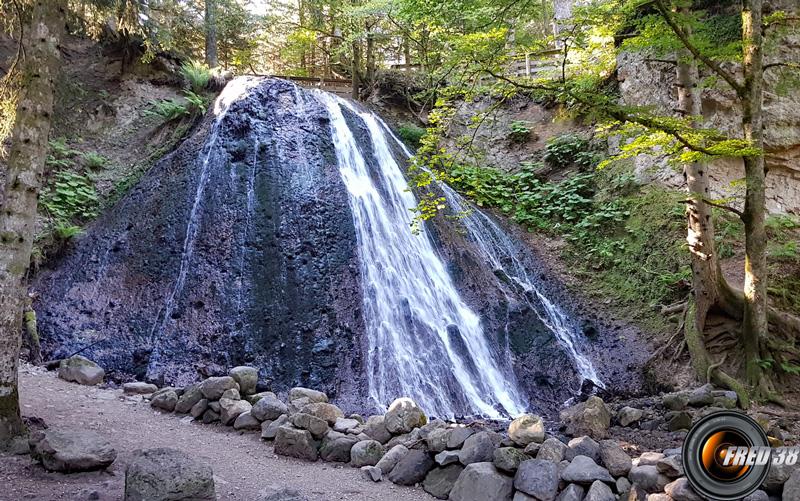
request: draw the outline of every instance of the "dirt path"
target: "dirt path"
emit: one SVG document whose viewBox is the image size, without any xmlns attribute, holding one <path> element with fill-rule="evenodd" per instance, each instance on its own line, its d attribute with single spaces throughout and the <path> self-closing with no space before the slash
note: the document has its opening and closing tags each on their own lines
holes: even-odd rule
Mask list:
<svg viewBox="0 0 800 501">
<path fill-rule="evenodd" d="M 183 450 L 214 469 L 218 500 L 254 500 L 262 489 L 270 485 L 286 486 L 296 489 L 314 501 L 355 500 L 433 500 L 422 489 L 397 486 L 387 481 L 375 483 L 363 479 L 359 470 L 339 463 L 306 462 L 275 455 L 271 446 L 261 440 L 256 433 L 240 434 L 227 427 L 183 422 L 177 415 L 165 415 L 153 410 L 147 403 L 123 396 L 121 390 L 108 390 L 67 383 L 38 368 L 23 366 L 20 373 L 23 415 L 41 417 L 50 428 L 73 427 L 95 430 L 109 439 L 117 450 L 118 458 L 107 472 L 65 475 L 49 473 L 25 456 L 16 457 L 0 456 L 0 500 L 121 500 L 123 495 L 125 465 L 132 451 L 138 448 L 169 447 Z"/>
</svg>

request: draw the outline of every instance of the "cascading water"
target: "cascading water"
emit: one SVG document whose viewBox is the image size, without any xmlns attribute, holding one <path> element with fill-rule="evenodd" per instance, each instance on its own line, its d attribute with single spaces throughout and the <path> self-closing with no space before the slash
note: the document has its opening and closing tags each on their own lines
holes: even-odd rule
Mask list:
<svg viewBox="0 0 800 501">
<path fill-rule="evenodd" d="M 409 208 L 416 206 L 416 201 L 388 144 L 385 130 L 372 113 L 359 111 L 345 101 L 326 93 L 317 93 L 317 98 L 327 107 L 339 169 L 349 192 L 361 259 L 365 317 L 369 346 L 367 374 L 371 399 L 383 407 L 394 398 L 402 395 L 411 396 L 428 412 L 443 417 L 476 414 L 492 417 L 520 414 L 526 410 L 526 401 L 518 391 L 515 378 L 511 370 L 498 364 L 499 358 L 487 341 L 478 316 L 463 302 L 425 230 L 414 236 L 410 230 L 411 218 Z M 361 151 L 343 112 L 343 107 L 364 123 L 372 142 L 372 152 Z M 367 158 L 373 156 L 378 167 L 371 172 Z"/>
</svg>

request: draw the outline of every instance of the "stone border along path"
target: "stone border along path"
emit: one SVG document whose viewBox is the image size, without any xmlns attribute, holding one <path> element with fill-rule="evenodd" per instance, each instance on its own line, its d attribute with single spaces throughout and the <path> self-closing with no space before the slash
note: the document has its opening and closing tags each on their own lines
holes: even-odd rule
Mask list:
<svg viewBox="0 0 800 501">
<path fill-rule="evenodd" d="M 261 440 L 258 433 L 239 433 L 218 424 L 206 425 L 186 422 L 153 409 L 139 396 L 124 396 L 122 391 L 72 384 L 57 378 L 55 373 L 38 367 L 22 364 L 20 371 L 20 391 L 23 415 L 40 417 L 51 429 L 87 429 L 95 431 L 111 442 L 118 452 L 117 461 L 105 472 L 63 474 L 46 472 L 40 465 L 33 465 L 29 456 L 0 456 L 0 501 L 17 501 L 32 499 L 39 501 L 60 500 L 78 501 L 94 499 L 102 501 L 121 500 L 123 496 L 125 469 L 133 451 L 140 448 L 170 447 L 184 451 L 194 458 L 213 467 L 218 500 L 255 500 L 264 488 L 274 486 L 295 489 L 312 501 L 357 500 L 429 500 L 434 499 L 419 488 L 399 486 L 387 481 L 375 483 L 364 478 L 359 470 L 343 463 L 311 462 L 275 455 L 271 445 Z"/>
</svg>

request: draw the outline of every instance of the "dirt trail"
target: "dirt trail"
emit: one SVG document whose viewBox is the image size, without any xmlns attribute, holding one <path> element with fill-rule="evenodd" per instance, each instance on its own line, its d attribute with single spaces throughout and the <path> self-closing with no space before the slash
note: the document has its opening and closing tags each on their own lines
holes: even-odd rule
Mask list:
<svg viewBox="0 0 800 501">
<path fill-rule="evenodd" d="M 254 500 L 262 489 L 270 485 L 284 486 L 296 489 L 314 501 L 355 500 L 433 500 L 422 489 L 397 486 L 387 481 L 373 483 L 363 478 L 359 470 L 340 463 L 306 462 L 275 455 L 271 446 L 261 441 L 257 433 L 241 434 L 223 426 L 182 422 L 179 416 L 159 413 L 143 402 L 123 396 L 121 391 L 81 386 L 65 382 L 39 368 L 23 366 L 20 371 L 20 388 L 23 416 L 42 418 L 50 428 L 84 428 L 94 430 L 108 438 L 117 450 L 118 458 L 107 472 L 65 475 L 49 473 L 25 456 L 14 457 L 0 456 L 0 501 L 15 501 L 27 499 L 44 500 L 121 500 L 123 495 L 125 466 L 132 451 L 138 448 L 169 447 L 182 450 L 213 467 L 218 500 Z"/>
</svg>

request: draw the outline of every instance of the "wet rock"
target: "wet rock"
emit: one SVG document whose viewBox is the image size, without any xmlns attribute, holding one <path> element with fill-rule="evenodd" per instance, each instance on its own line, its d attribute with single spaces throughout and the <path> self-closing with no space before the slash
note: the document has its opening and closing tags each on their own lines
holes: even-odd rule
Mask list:
<svg viewBox="0 0 800 501">
<path fill-rule="evenodd" d="M 258 495 L 256 501 L 311 501 L 305 496 L 298 491 L 290 488 L 274 485 L 276 486 L 270 486 L 262 490 Z"/>
<path fill-rule="evenodd" d="M 457 449 L 462 447 L 467 438 L 471 437 L 475 432 L 474 428 L 462 426 L 458 426 L 451 429 L 448 437 L 447 446 L 448 449 Z"/>
<path fill-rule="evenodd" d="M 524 447 L 531 443 L 542 443 L 545 438 L 545 433 L 544 424 L 542 418 L 536 415 L 530 414 L 525 414 L 518 417 L 511 422 L 508 429 L 508 437 L 520 446 Z"/>
<path fill-rule="evenodd" d="M 447 499 L 454 485 L 464 468 L 460 465 L 451 465 L 449 466 L 435 468 L 428 473 L 423 482 L 423 489 L 433 496 L 439 499 Z"/>
<path fill-rule="evenodd" d="M 576 456 L 581 455 L 589 457 L 596 462 L 600 462 L 600 448 L 599 443 L 587 436 L 581 436 L 583 437 L 574 438 L 568 442 L 569 450 L 566 459 L 570 460 Z"/>
<path fill-rule="evenodd" d="M 283 414 L 274 420 L 270 421 L 266 421 L 262 422 L 261 429 L 262 430 L 261 437 L 263 439 L 270 440 L 275 438 L 277 434 L 278 429 L 282 426 L 289 423 L 289 417 L 287 414 Z"/>
<path fill-rule="evenodd" d="M 569 484 L 559 495 L 557 498 L 557 501 L 583 501 L 585 489 L 582 486 L 575 484 Z"/>
<path fill-rule="evenodd" d="M 105 469 L 113 463 L 117 455 L 116 451 L 106 439 L 91 430 L 57 430 L 53 428 L 41 431 L 33 431 L 28 442 L 32 459 L 41 463 L 46 470 L 67 473 L 90 471 Z"/>
<path fill-rule="evenodd" d="M 377 441 L 373 440 L 366 440 L 364 441 L 360 441 L 354 444 L 350 452 L 351 458 L 350 464 L 355 467 L 367 466 L 375 466 L 386 452 L 384 446 Z"/>
<path fill-rule="evenodd" d="M 156 385 L 142 382 L 130 382 L 123 384 L 123 392 L 126 394 L 134 394 L 132 395 L 140 394 L 144 395 L 153 393 L 159 389 Z"/>
<path fill-rule="evenodd" d="M 212 377 L 205 380 L 200 384 L 201 391 L 204 397 L 211 401 L 219 400 L 227 389 L 235 389 L 239 386 L 231 376 L 222 376 L 220 377 Z"/>
<path fill-rule="evenodd" d="M 353 419 L 343 418 L 337 418 L 333 425 L 333 430 L 338 432 L 345 433 L 352 429 L 356 428 L 360 424 L 358 420 Z"/>
<path fill-rule="evenodd" d="M 695 493 L 691 487 L 687 479 L 685 478 L 680 478 L 668 484 L 664 488 L 665 492 L 669 495 L 669 497 L 676 501 L 702 501 L 703 498 Z"/>
<path fill-rule="evenodd" d="M 498 472 L 491 462 L 469 464 L 460 475 L 452 489 L 449 497 L 450 501 L 508 501 L 512 499 L 513 483 L 511 478 Z"/>
<path fill-rule="evenodd" d="M 266 395 L 257 401 L 255 405 L 253 405 L 251 412 L 255 418 L 261 421 L 275 420 L 280 416 L 287 413 L 287 406 L 276 397 L 273 395 Z"/>
<path fill-rule="evenodd" d="M 329 430 L 328 422 L 315 416 L 301 412 L 291 416 L 291 421 L 295 427 L 309 431 L 315 439 L 321 439 Z"/>
<path fill-rule="evenodd" d="M 521 462 L 531 459 L 531 458 L 521 450 L 513 447 L 501 447 L 494 450 L 493 457 L 493 464 L 498 470 L 513 474 L 518 468 Z"/>
<path fill-rule="evenodd" d="M 669 456 L 659 461 L 656 465 L 658 471 L 670 478 L 676 478 L 682 476 L 684 473 L 681 456 Z"/>
<path fill-rule="evenodd" d="M 220 415 L 220 421 L 227 426 L 231 426 L 240 414 L 251 411 L 252 407 L 247 401 L 241 400 L 234 400 L 227 398 L 220 399 L 220 406 L 221 410 Z"/>
<path fill-rule="evenodd" d="M 324 461 L 349 463 L 351 460 L 351 450 L 358 441 L 357 437 L 334 431 L 330 431 L 325 436 L 322 441 L 319 451 L 319 455 Z"/>
<path fill-rule="evenodd" d="M 629 473 L 628 477 L 632 484 L 637 486 L 649 493 L 653 493 L 663 491 L 665 487 L 670 481 L 668 477 L 658 472 L 656 466 L 650 465 L 634 466 Z"/>
<path fill-rule="evenodd" d="M 551 461 L 557 464 L 564 459 L 568 448 L 568 446 L 556 438 L 547 438 L 538 449 L 538 451 L 535 456 L 539 459 Z"/>
<path fill-rule="evenodd" d="M 437 464 L 444 466 L 451 464 L 458 463 L 459 461 L 459 456 L 458 451 L 443 451 L 435 455 L 435 460 Z"/>
<path fill-rule="evenodd" d="M 643 412 L 642 410 L 626 406 L 619 410 L 617 414 L 617 420 L 621 426 L 626 427 L 638 422 L 643 416 Z"/>
<path fill-rule="evenodd" d="M 106 372 L 96 363 L 80 355 L 74 355 L 66 359 L 61 361 L 58 370 L 58 377 L 67 381 L 90 386 L 102 383 Z"/>
<path fill-rule="evenodd" d="M 416 449 L 412 449 L 402 456 L 388 475 L 388 479 L 392 482 L 399 485 L 413 485 L 422 481 L 430 470 L 434 467 L 434 461 L 426 451 Z"/>
<path fill-rule="evenodd" d="M 189 413 L 198 402 L 204 398 L 199 385 L 192 385 L 185 388 L 183 393 L 179 398 L 174 408 L 175 412 L 184 414 Z"/>
<path fill-rule="evenodd" d="M 393 434 L 398 434 L 409 433 L 415 428 L 423 426 L 427 423 L 427 417 L 420 407 L 412 399 L 404 397 L 394 400 L 390 405 L 385 415 L 385 419 L 384 423 L 387 430 Z"/>
<path fill-rule="evenodd" d="M 154 395 L 150 402 L 152 407 L 170 412 L 174 411 L 179 398 L 175 391 L 171 390 L 168 390 Z"/>
<path fill-rule="evenodd" d="M 384 475 L 388 475 L 400 459 L 405 456 L 409 449 L 402 445 L 395 445 L 381 458 L 375 466 L 381 469 L 381 470 Z"/>
<path fill-rule="evenodd" d="M 310 432 L 306 430 L 301 430 L 285 425 L 278 427 L 275 438 L 274 447 L 274 453 L 281 455 L 288 456 L 311 461 L 316 461 L 318 457 L 317 443 L 314 440 Z"/>
<path fill-rule="evenodd" d="M 609 487 L 604 483 L 596 480 L 590 487 L 583 501 L 617 501 L 617 498 Z"/>
<path fill-rule="evenodd" d="M 556 498 L 559 482 L 559 474 L 557 464 L 546 460 L 533 459 L 521 462 L 514 478 L 513 484 L 516 489 L 532 496 L 541 501 L 552 501 Z"/>
<path fill-rule="evenodd" d="M 193 459 L 184 452 L 166 448 L 143 450 L 133 452 L 125 473 L 125 501 L 137 501 L 216 500 L 213 472 L 211 468 Z"/>
<path fill-rule="evenodd" d="M 360 468 L 364 477 L 369 480 L 374 482 L 378 482 L 382 480 L 383 476 L 382 471 L 378 468 L 374 466 L 364 466 Z"/>
<path fill-rule="evenodd" d="M 251 395 L 256 393 L 256 388 L 258 381 L 258 370 L 252 367 L 244 366 L 233 367 L 229 372 L 229 375 L 239 384 L 239 390 L 242 395 Z"/>
<path fill-rule="evenodd" d="M 200 419 L 208 408 L 209 401 L 206 399 L 202 399 L 196 403 L 190 410 L 189 414 L 195 419 Z"/>
<path fill-rule="evenodd" d="M 233 428 L 237 430 L 246 430 L 253 431 L 261 429 L 261 422 L 254 417 L 252 415 L 250 411 L 246 411 L 238 415 L 233 424 Z"/>
<path fill-rule="evenodd" d="M 611 416 L 602 399 L 596 396 L 591 396 L 587 400 L 565 410 L 560 413 L 560 419 L 566 426 L 566 433 L 573 436 L 587 435 L 596 439 L 606 438 L 610 426 Z"/>
<path fill-rule="evenodd" d="M 608 470 L 611 475 L 615 477 L 623 476 L 627 476 L 632 466 L 632 460 L 617 442 L 612 440 L 602 440 L 599 445 L 600 458 L 601 462 Z"/>
<path fill-rule="evenodd" d="M 606 469 L 598 465 L 590 457 L 578 455 L 572 461 L 561 473 L 561 478 L 565 481 L 571 483 L 576 483 L 584 485 L 589 485 L 598 480 L 609 483 L 614 483 L 614 479 Z"/>
<path fill-rule="evenodd" d="M 491 432 L 483 431 L 470 436 L 464 443 L 462 448 L 459 452 L 459 461 L 464 465 L 468 465 L 472 463 L 483 462 L 489 462 L 493 461 L 494 455 L 494 450 L 500 443 Z"/>
<path fill-rule="evenodd" d="M 332 404 L 323 402 L 318 402 L 304 406 L 301 410 L 302 413 L 306 413 L 326 421 L 329 425 L 333 426 L 338 419 L 344 418 L 344 413 L 336 406 Z"/>
<path fill-rule="evenodd" d="M 373 415 L 368 418 L 365 425 L 364 433 L 373 439 L 383 444 L 385 444 L 392 439 L 392 434 L 387 429 L 385 425 L 385 420 L 383 415 Z"/>
</svg>

